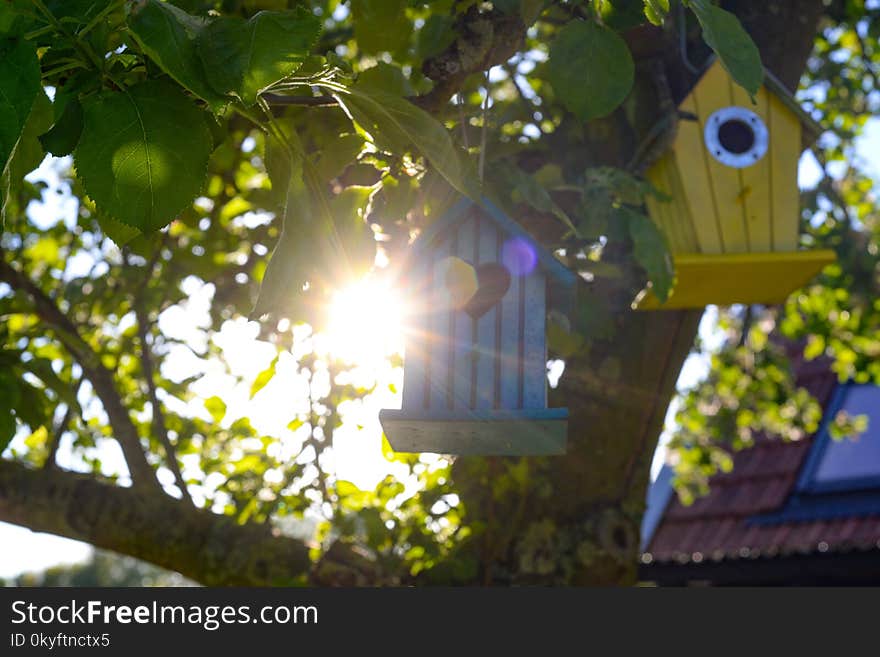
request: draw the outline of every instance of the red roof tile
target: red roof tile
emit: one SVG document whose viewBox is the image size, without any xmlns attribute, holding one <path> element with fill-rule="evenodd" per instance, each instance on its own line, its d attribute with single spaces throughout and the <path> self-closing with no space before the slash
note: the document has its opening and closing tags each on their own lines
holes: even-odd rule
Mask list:
<svg viewBox="0 0 880 657">
<path fill-rule="evenodd" d="M 695 501 L 691 506 L 683 506 L 676 498 L 671 501 L 645 552 L 656 562 L 730 558 L 854 548 L 880 547 L 880 517 L 856 517 L 765 525 L 747 522 L 750 517 L 779 510 L 784 506 L 795 485 L 799 471 L 812 444 L 812 437 L 796 442 L 788 442 L 759 436 L 754 447 L 735 453 L 733 471 L 712 477 L 709 495 Z M 825 407 L 838 381 L 828 369 L 826 362 L 797 363 L 798 384 L 807 388 Z"/>
</svg>

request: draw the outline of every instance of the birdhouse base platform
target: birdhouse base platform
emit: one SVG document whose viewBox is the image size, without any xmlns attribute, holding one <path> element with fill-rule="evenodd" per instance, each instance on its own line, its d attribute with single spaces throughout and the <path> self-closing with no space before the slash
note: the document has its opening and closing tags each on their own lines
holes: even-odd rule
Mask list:
<svg viewBox="0 0 880 657">
<path fill-rule="evenodd" d="M 563 408 L 526 410 L 484 410 L 419 413 L 402 410 L 381 410 L 379 418 L 391 446 L 397 452 L 416 453 L 427 452 L 462 455 L 495 455 L 516 456 L 564 454 L 566 447 L 568 410 Z"/>
<path fill-rule="evenodd" d="M 832 250 L 813 250 L 809 251 L 725 254 L 678 254 L 674 256 L 676 283 L 668 300 L 662 304 L 650 291 L 635 304 L 638 310 L 659 310 L 701 308 L 708 305 L 757 304 L 773 305 L 783 303 L 790 293 L 806 284 L 827 265 L 835 261 L 836 255 Z"/>
</svg>

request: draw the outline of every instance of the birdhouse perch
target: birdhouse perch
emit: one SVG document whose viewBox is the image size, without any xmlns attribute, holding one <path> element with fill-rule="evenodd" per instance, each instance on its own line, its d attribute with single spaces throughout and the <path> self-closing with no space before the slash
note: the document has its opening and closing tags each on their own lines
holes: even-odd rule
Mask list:
<svg viewBox="0 0 880 657">
<path fill-rule="evenodd" d="M 637 302 L 639 309 L 699 308 L 709 304 L 757 303 L 778 304 L 836 258 L 832 250 L 798 251 L 799 217 L 798 163 L 801 152 L 815 140 L 822 131 L 778 80 L 768 73 L 753 105 L 746 92 L 734 83 L 718 60 L 712 63 L 680 106 L 681 111 L 696 117 L 697 121 L 682 119 L 672 148 L 647 171 L 647 179 L 672 201 L 648 200 L 649 214 L 666 233 L 676 268 L 676 283 L 667 302 L 661 305 L 651 292 Z"/>
<path fill-rule="evenodd" d="M 406 332 L 402 410 L 383 409 L 379 417 L 392 449 L 402 452 L 430 452 L 466 455 L 518 455 L 559 454 L 565 451 L 568 409 L 547 407 L 547 379 L 546 314 L 552 308 L 569 315 L 573 302 L 575 275 L 538 244 L 519 225 L 485 199 L 478 205 L 465 198 L 425 230 L 412 246 L 404 276 L 414 306 Z"/>
</svg>

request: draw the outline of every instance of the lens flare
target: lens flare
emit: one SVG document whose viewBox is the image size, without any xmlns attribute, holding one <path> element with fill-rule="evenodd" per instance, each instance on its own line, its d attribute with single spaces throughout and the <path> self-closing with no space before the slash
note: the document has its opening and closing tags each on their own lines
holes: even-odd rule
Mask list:
<svg viewBox="0 0 880 657">
<path fill-rule="evenodd" d="M 532 272 L 537 264 L 537 253 L 533 245 L 527 239 L 520 237 L 515 237 L 506 241 L 502 248 L 502 262 L 512 275 L 517 276 L 523 276 Z"/>
</svg>

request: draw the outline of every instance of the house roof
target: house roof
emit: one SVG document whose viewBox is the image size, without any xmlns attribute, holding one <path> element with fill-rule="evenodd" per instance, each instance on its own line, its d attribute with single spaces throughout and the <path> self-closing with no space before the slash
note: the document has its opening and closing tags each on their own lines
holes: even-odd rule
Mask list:
<svg viewBox="0 0 880 657">
<path fill-rule="evenodd" d="M 569 316 L 574 305 L 575 287 L 577 276 L 536 240 L 520 225 L 504 213 L 501 209 L 483 196 L 478 203 L 464 196 L 444 214 L 422 231 L 410 248 L 412 256 L 428 248 L 439 238 L 450 233 L 455 227 L 469 216 L 468 212 L 471 208 L 478 207 L 505 233 L 510 237 L 526 240 L 533 248 L 539 265 L 548 277 L 550 285 L 549 305 Z"/>
<path fill-rule="evenodd" d="M 717 475 L 710 480 L 710 494 L 685 507 L 675 498 L 670 500 L 652 534 L 646 537 L 642 561 L 646 564 L 673 564 L 680 565 L 841 551 L 880 549 L 880 491 L 856 491 L 834 495 L 804 496 L 798 492 L 798 481 L 811 453 L 823 438 L 822 431 L 799 442 L 785 442 L 763 436 L 756 440 L 755 447 L 735 453 L 733 471 Z M 807 388 L 827 410 L 838 384 L 836 375 L 829 370 L 826 363 L 815 361 L 798 366 L 798 384 Z"/>
<path fill-rule="evenodd" d="M 769 70 L 765 68 L 764 73 L 764 87 L 771 92 L 791 111 L 798 117 L 803 129 L 802 147 L 805 149 L 812 145 L 826 129 L 809 114 L 796 99 L 793 92 Z M 721 62 L 714 55 L 707 60 L 706 65 L 698 75 L 693 85 L 685 96 L 689 96 L 713 66 L 717 65 L 722 66 Z"/>
</svg>

